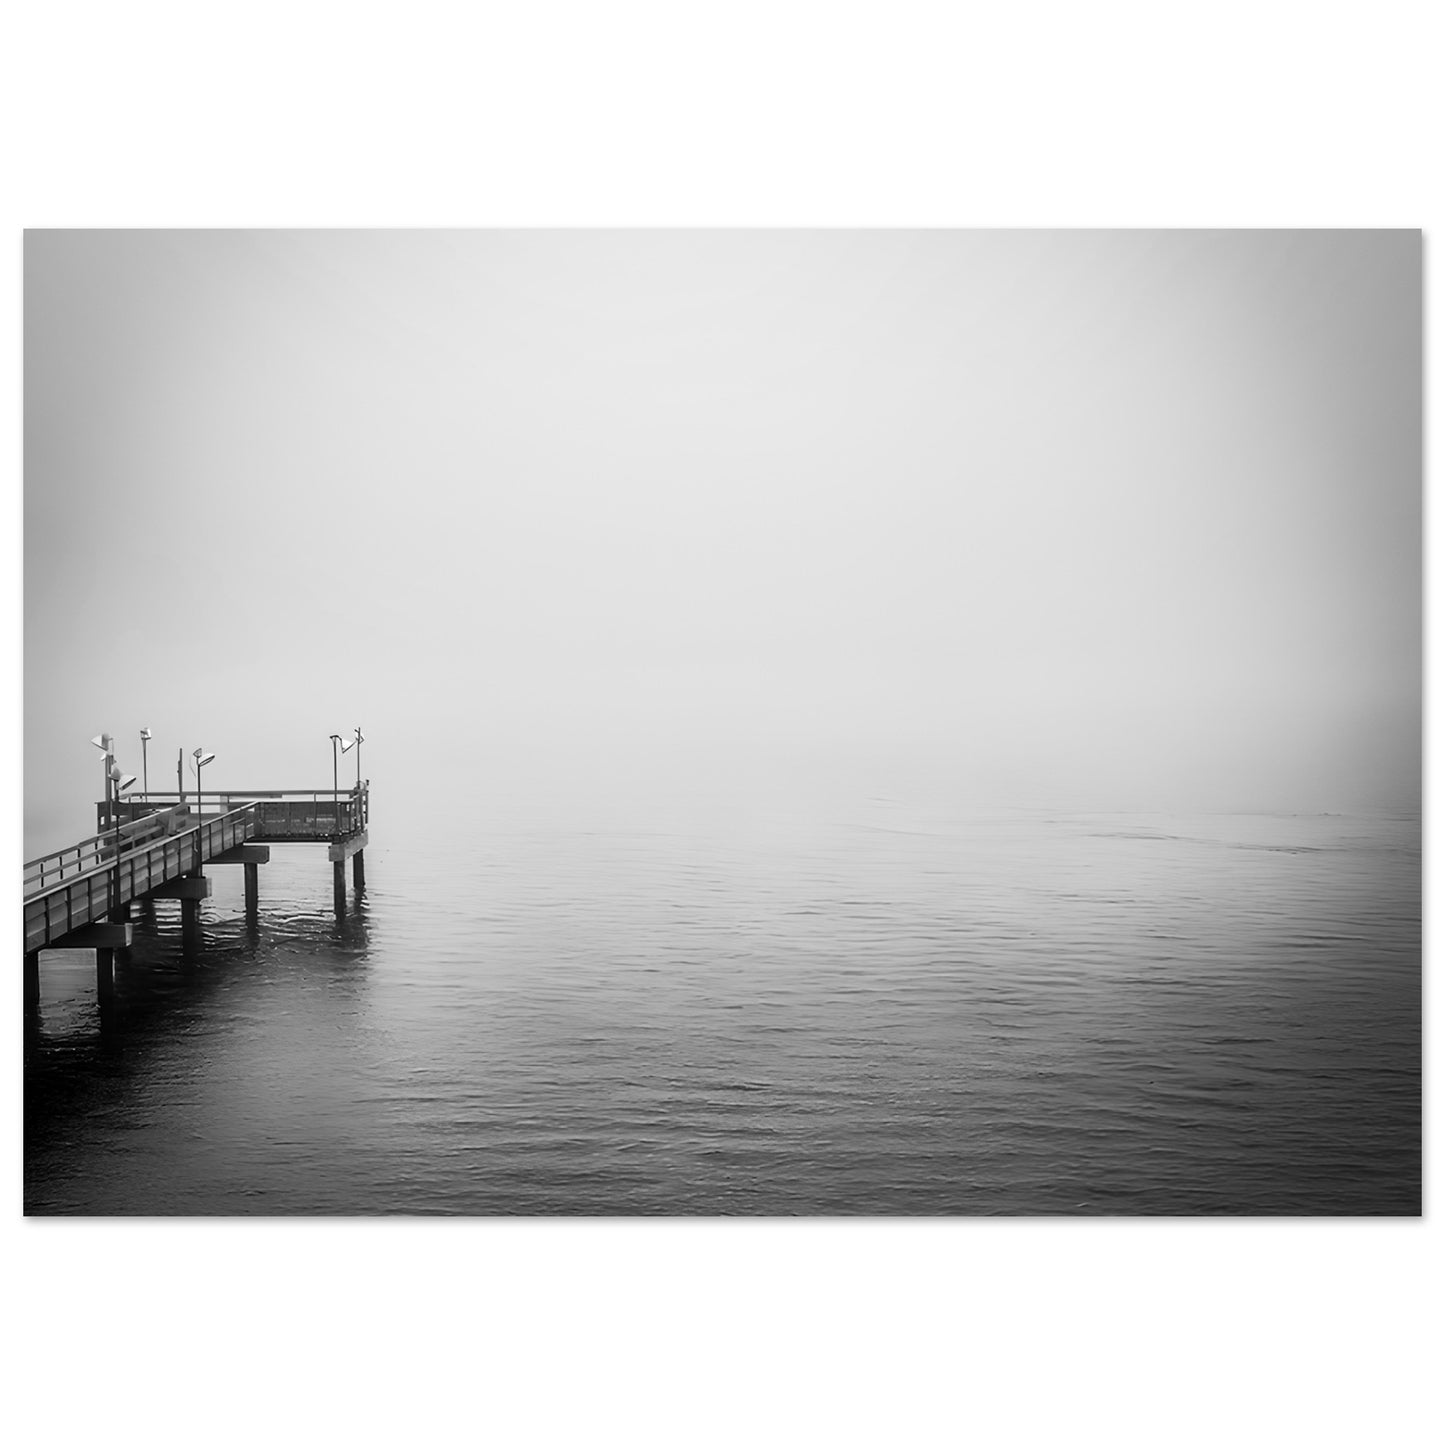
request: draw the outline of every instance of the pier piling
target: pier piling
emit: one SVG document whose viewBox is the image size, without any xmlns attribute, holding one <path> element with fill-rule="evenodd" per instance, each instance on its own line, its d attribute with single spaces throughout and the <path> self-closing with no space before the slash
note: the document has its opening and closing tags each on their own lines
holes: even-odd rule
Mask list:
<svg viewBox="0 0 1445 1445">
<path fill-rule="evenodd" d="M 200 919 L 200 898 L 182 897 L 181 902 L 182 926 L 182 943 L 183 953 L 188 956 L 193 955 L 200 950 L 202 939 Z"/>
<path fill-rule="evenodd" d="M 95 949 L 97 997 L 102 1007 L 108 1006 L 114 999 L 114 960 L 115 950 L 110 947 L 99 947 Z"/>
<path fill-rule="evenodd" d="M 117 942 L 114 948 L 113 962 L 122 966 L 128 964 L 131 956 L 131 949 L 128 941 L 132 935 L 131 928 L 124 928 L 123 933 L 124 942 Z M 108 917 L 109 922 L 123 925 L 130 923 L 131 913 L 130 903 L 125 903 L 111 911 Z"/>
</svg>

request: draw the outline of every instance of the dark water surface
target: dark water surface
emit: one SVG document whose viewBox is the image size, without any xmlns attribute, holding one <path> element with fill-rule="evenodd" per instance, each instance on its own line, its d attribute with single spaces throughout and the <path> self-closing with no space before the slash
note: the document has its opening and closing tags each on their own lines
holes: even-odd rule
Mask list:
<svg viewBox="0 0 1445 1445">
<path fill-rule="evenodd" d="M 1421 1204 L 1421 904 L 1419 818 L 1325 815 L 949 813 L 873 798 L 830 810 L 599 808 L 594 819 L 540 807 L 404 818 L 376 808 L 365 893 L 336 918 L 323 848 L 275 847 L 261 874 L 261 917 L 247 928 L 238 870 L 215 869 L 200 960 L 180 956 L 178 904 L 161 904 L 118 977 L 116 1017 L 101 1027 L 90 955 L 44 955 L 40 1013 L 26 1021 L 25 1202 L 28 1213 L 137 1214 L 293 1213 L 644 1214 L 1418 1214 Z"/>
</svg>

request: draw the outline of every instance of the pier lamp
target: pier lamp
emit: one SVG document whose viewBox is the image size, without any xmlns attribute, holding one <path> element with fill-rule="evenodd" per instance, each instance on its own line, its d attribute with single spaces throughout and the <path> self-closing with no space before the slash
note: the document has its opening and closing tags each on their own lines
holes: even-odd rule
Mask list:
<svg viewBox="0 0 1445 1445">
<path fill-rule="evenodd" d="M 196 748 L 193 753 L 194 763 L 194 768 L 197 778 L 196 800 L 197 804 L 197 815 L 199 821 L 202 805 L 202 778 L 201 769 L 216 758 L 214 752 L 206 752 L 201 748 Z"/>
<path fill-rule="evenodd" d="M 333 734 L 329 736 L 333 746 L 333 838 L 339 833 L 338 821 L 339 809 L 339 766 L 337 749 L 342 740 L 339 734 Z"/>
<path fill-rule="evenodd" d="M 113 757 L 113 737 L 108 733 L 103 733 L 91 739 L 91 743 L 103 751 L 104 787 L 104 801 L 109 814 L 111 801 L 111 785 L 110 768 Z"/>
<path fill-rule="evenodd" d="M 333 734 L 329 736 L 333 744 L 333 837 L 338 837 L 340 832 L 339 825 L 339 762 L 338 745 L 342 754 L 355 745 L 354 739 L 344 739 L 338 734 Z"/>
<path fill-rule="evenodd" d="M 360 788 L 361 782 L 361 744 L 365 740 L 361 729 L 358 725 L 355 729 L 355 745 L 357 749 L 357 787 Z"/>
<path fill-rule="evenodd" d="M 116 816 L 118 822 L 118 805 L 121 794 L 133 786 L 137 780 L 135 775 L 125 774 L 117 762 L 112 760 L 107 771 L 108 780 L 112 786 L 115 800 L 117 805 Z"/>
<path fill-rule="evenodd" d="M 153 735 L 149 728 L 142 728 L 139 735 L 142 744 L 143 762 L 143 770 L 142 779 L 143 797 L 148 800 L 148 774 L 146 750 L 146 745 Z"/>
</svg>

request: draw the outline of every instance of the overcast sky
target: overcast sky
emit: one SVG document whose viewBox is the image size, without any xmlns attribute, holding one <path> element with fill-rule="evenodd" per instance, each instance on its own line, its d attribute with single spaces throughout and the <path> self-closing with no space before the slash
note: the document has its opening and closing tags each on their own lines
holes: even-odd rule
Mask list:
<svg viewBox="0 0 1445 1445">
<path fill-rule="evenodd" d="M 366 773 L 400 793 L 461 773 L 484 794 L 557 778 L 809 774 L 970 798 L 1105 806 L 1396 807 L 1418 796 L 1421 683 L 1421 242 L 1418 232 L 92 232 L 29 232 L 25 248 L 25 855 L 87 830 L 101 765 L 87 738 L 108 729 L 137 773 L 140 726 L 152 727 L 151 781 L 173 788 L 177 747 L 215 749 L 207 786 L 329 786 L 331 731 L 366 727 Z"/>
</svg>

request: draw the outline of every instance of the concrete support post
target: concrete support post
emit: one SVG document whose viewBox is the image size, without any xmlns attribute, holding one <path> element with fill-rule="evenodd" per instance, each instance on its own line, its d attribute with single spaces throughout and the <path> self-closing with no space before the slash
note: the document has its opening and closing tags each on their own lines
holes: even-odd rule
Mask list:
<svg viewBox="0 0 1445 1445">
<path fill-rule="evenodd" d="M 184 954 L 191 955 L 199 952 L 202 940 L 200 921 L 200 900 L 183 898 L 181 902 L 182 928 L 182 945 Z"/>
<path fill-rule="evenodd" d="M 333 898 L 335 910 L 338 914 L 345 912 L 346 890 L 344 861 L 335 861 L 333 865 Z"/>
<path fill-rule="evenodd" d="M 124 904 L 108 914 L 108 921 L 115 923 L 124 923 L 130 921 L 130 904 Z M 128 946 L 120 945 L 114 949 L 114 962 L 121 965 L 127 964 L 131 957 L 131 950 Z"/>
<path fill-rule="evenodd" d="M 27 1008 L 38 1006 L 40 996 L 39 975 L 39 950 L 25 952 L 24 958 L 24 1003 Z"/>
<path fill-rule="evenodd" d="M 365 889 L 364 850 L 358 850 L 353 856 L 353 880 L 355 889 L 359 892 Z"/>
<path fill-rule="evenodd" d="M 245 911 L 248 917 L 254 916 L 258 908 L 258 889 L 259 870 L 258 865 L 253 863 L 243 865 Z"/>
<path fill-rule="evenodd" d="M 114 1000 L 114 948 L 102 947 L 95 950 L 96 960 L 96 978 L 98 999 L 102 1007 L 107 1007 Z"/>
</svg>

